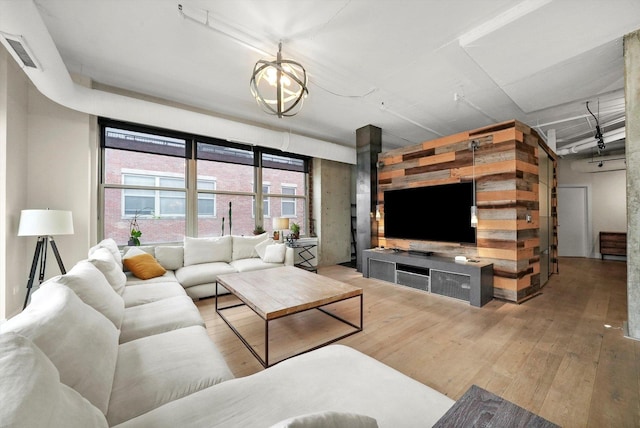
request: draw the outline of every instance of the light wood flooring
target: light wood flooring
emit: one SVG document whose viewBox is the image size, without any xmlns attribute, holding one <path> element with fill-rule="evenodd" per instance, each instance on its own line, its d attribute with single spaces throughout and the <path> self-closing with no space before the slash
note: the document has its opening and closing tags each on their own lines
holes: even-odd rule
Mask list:
<svg viewBox="0 0 640 428">
<path fill-rule="evenodd" d="M 454 399 L 459 399 L 473 383 L 564 427 L 640 427 L 640 342 L 624 337 L 622 326 L 627 319 L 626 292 L 626 266 L 625 262 L 588 259 L 560 258 L 560 273 L 552 275 L 541 294 L 519 305 L 494 299 L 480 309 L 457 300 L 425 293 L 377 280 L 365 278 L 354 269 L 341 266 L 321 267 L 318 273 L 364 289 L 364 330 L 339 342 L 359 350 Z M 236 378 L 263 370 L 259 363 L 215 312 L 214 299 L 205 299 L 197 302 L 211 337 L 223 354 Z M 274 327 L 271 334 L 274 340 L 285 338 L 291 342 L 277 345 L 286 348 L 279 351 L 284 355 L 300 346 L 300 342 L 316 340 L 329 332 L 323 319 L 311 314 Z M 346 316 L 354 316 L 357 308 L 346 303 L 333 309 Z M 260 329 L 261 324 L 246 314 L 246 323 Z"/>
</svg>

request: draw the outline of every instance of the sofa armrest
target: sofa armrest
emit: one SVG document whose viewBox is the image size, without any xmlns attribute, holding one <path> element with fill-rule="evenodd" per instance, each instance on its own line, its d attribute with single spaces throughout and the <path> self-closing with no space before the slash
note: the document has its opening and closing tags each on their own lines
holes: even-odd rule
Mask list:
<svg viewBox="0 0 640 428">
<path fill-rule="evenodd" d="M 292 266 L 294 265 L 295 253 L 293 248 L 287 246 L 286 248 L 284 264 L 286 266 Z"/>
</svg>

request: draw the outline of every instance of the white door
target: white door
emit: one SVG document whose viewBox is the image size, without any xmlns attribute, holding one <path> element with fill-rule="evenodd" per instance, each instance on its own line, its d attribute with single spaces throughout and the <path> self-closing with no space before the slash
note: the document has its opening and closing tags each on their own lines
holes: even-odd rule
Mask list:
<svg viewBox="0 0 640 428">
<path fill-rule="evenodd" d="M 588 208 L 588 200 L 587 187 L 582 186 L 572 187 L 564 187 L 560 186 L 558 189 L 558 255 L 570 257 L 589 257 Z"/>
</svg>

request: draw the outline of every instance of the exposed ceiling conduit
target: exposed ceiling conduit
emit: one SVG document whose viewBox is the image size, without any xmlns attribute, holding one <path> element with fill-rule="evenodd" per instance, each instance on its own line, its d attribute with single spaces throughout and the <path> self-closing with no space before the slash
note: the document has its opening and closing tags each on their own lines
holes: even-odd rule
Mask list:
<svg viewBox="0 0 640 428">
<path fill-rule="evenodd" d="M 579 152 L 590 148 L 597 147 L 598 142 L 593 136 L 589 137 L 563 147 L 556 152 L 560 156 L 575 154 Z M 603 133 L 603 139 L 605 144 L 610 143 L 624 139 L 626 135 L 625 127 L 611 131 Z"/>
<path fill-rule="evenodd" d="M 606 172 L 626 169 L 626 159 L 624 155 L 611 155 L 609 156 L 604 156 L 593 158 L 575 160 L 570 163 L 572 171 L 580 172 L 593 173 Z"/>
<path fill-rule="evenodd" d="M 85 87 L 76 83 L 72 80 L 46 27 L 33 0 L 3 2 L 0 18 L 0 31 L 21 36 L 28 44 L 42 69 L 22 68 L 38 90 L 53 101 L 68 108 L 89 114 L 164 128 L 170 127 L 175 130 L 282 150 L 294 153 L 352 164 L 356 164 L 356 153 L 355 149 L 330 142 L 283 131 L 279 131 L 233 121 L 222 118 Z M 12 51 L 4 38 L 0 37 L 7 50 Z"/>
</svg>

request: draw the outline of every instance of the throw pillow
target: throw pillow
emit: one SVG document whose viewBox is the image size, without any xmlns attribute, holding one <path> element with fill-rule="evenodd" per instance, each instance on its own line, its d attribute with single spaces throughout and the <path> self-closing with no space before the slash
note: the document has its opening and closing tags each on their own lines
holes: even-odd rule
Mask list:
<svg viewBox="0 0 640 428">
<path fill-rule="evenodd" d="M 155 255 L 157 260 L 165 269 L 170 270 L 176 270 L 184 266 L 184 250 L 183 246 L 157 246 L 155 249 Z"/>
<path fill-rule="evenodd" d="M 112 322 L 117 329 L 121 329 L 120 328 L 124 314 L 125 307 L 123 298 L 114 290 L 100 270 L 89 261 L 83 260 L 74 265 L 70 271 L 65 274 L 55 278 L 55 282 L 66 286 L 73 290 L 83 302 L 92 307 L 102 314 Z M 41 286 L 46 288 L 48 281 Z"/>
<path fill-rule="evenodd" d="M 265 240 L 256 245 L 255 248 L 254 248 L 259 258 L 264 259 L 266 247 L 275 243 L 275 241 L 271 238 L 269 238 Z"/>
<path fill-rule="evenodd" d="M 263 261 L 267 263 L 283 263 L 285 258 L 286 246 L 283 242 L 278 244 L 273 244 L 266 247 L 265 251 L 265 255 Z"/>
<path fill-rule="evenodd" d="M 156 260 L 152 255 L 143 251 L 135 249 L 130 249 L 123 259 L 124 266 L 138 278 L 145 280 L 165 275 L 166 271 Z"/>
<path fill-rule="evenodd" d="M 232 255 L 232 237 L 228 235 L 226 236 L 211 238 L 200 238 L 184 237 L 184 266 L 188 266 L 196 264 L 216 262 L 230 262 Z"/>
<path fill-rule="evenodd" d="M 50 282 L 47 287 L 41 287 L 33 293 L 31 303 L 20 313 L 0 325 L 0 333 L 12 332 L 27 337 L 45 354 L 58 370 L 61 382 L 74 389 L 102 412 L 106 414 L 110 397 L 118 353 L 119 332 L 111 322 L 94 309 L 85 303 L 69 288 L 61 284 Z"/>
<path fill-rule="evenodd" d="M 271 428 L 339 428 L 343 427 L 358 428 L 378 428 L 377 420 L 369 416 L 352 413 L 331 411 L 321 412 L 293 417 L 271 426 Z"/>
<path fill-rule="evenodd" d="M 268 237 L 267 232 L 259 235 L 253 236 L 232 236 L 232 260 L 244 259 L 258 257 L 258 255 L 255 250 L 255 246 L 259 243 L 266 240 Z"/>
<path fill-rule="evenodd" d="M 60 382 L 58 370 L 46 356 L 26 337 L 13 333 L 0 334 L 0 371 L 2 378 L 0 385 L 0 424 L 4 426 L 47 427 L 61 428 L 108 427 L 106 418 L 99 410 L 76 391 Z"/>
<path fill-rule="evenodd" d="M 126 282 L 126 275 L 123 270 L 114 260 L 109 250 L 105 248 L 100 248 L 95 251 L 89 257 L 88 261 L 101 271 L 111 286 L 119 295 L 123 295 Z"/>
<path fill-rule="evenodd" d="M 94 251 L 100 248 L 105 248 L 109 250 L 118 266 L 122 269 L 122 260 L 120 251 L 115 241 L 111 238 L 106 238 L 93 247 L 89 249 L 88 255 L 91 256 Z"/>
</svg>

